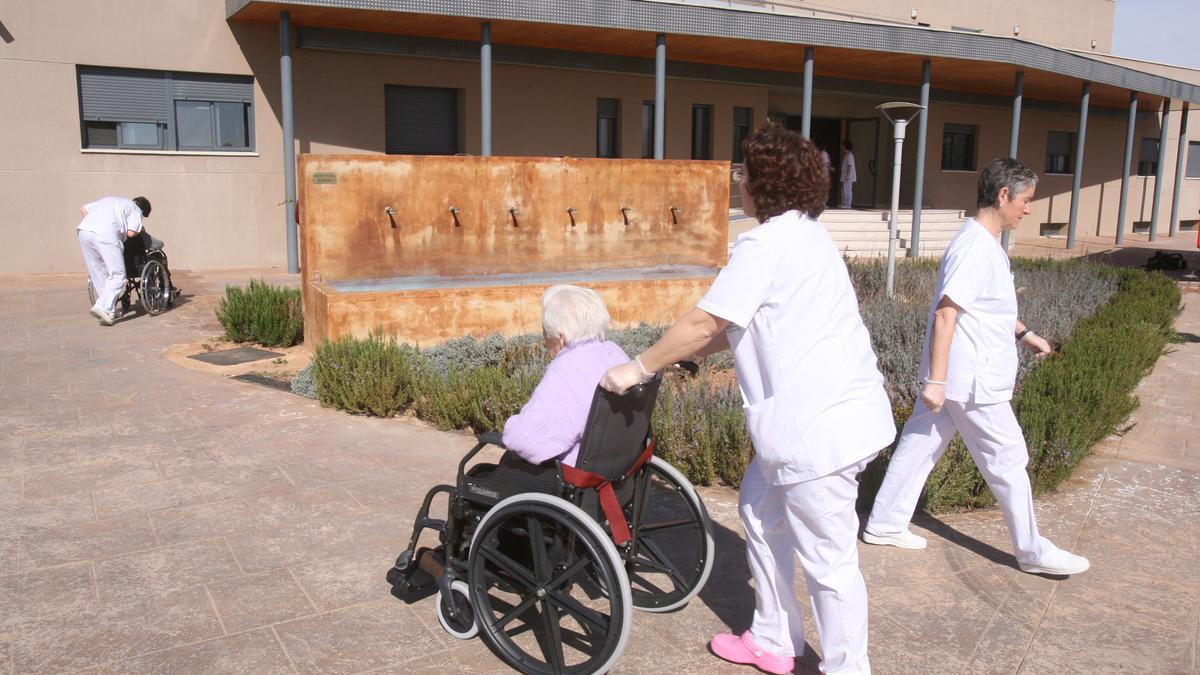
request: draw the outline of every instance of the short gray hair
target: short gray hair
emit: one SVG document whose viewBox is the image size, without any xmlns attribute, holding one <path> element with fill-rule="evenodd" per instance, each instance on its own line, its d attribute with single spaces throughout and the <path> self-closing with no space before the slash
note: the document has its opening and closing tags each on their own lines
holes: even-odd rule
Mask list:
<svg viewBox="0 0 1200 675">
<path fill-rule="evenodd" d="M 978 183 L 977 196 L 977 206 L 981 208 L 996 207 L 1001 188 L 1008 188 L 1010 199 L 1038 182 L 1038 175 L 1021 161 L 1008 157 L 993 159 L 981 172 Z"/>
<path fill-rule="evenodd" d="M 542 315 L 543 330 L 547 335 L 561 337 L 566 344 L 575 344 L 595 340 L 605 340 L 606 331 L 611 319 L 603 301 L 595 291 L 573 285 L 555 285 L 546 290 L 542 299 L 543 310 Z"/>
</svg>

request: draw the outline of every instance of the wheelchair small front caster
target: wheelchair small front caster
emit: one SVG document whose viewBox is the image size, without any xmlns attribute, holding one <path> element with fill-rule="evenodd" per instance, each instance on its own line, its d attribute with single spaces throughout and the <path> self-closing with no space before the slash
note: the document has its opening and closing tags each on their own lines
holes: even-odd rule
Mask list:
<svg viewBox="0 0 1200 675">
<path fill-rule="evenodd" d="M 475 616 L 471 603 L 467 584 L 461 580 L 456 580 L 450 583 L 450 600 L 454 606 L 449 606 L 446 599 L 440 593 L 436 609 L 437 617 L 444 630 L 453 637 L 462 640 L 473 639 L 478 633 L 478 627 L 475 620 Z"/>
</svg>

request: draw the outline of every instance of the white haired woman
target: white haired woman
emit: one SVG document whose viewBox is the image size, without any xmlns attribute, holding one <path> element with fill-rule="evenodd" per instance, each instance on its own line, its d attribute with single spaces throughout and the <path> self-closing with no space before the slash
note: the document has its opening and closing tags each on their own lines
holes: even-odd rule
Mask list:
<svg viewBox="0 0 1200 675">
<path fill-rule="evenodd" d="M 957 431 L 961 435 L 974 461 L 996 497 L 1008 526 L 1020 570 L 1034 574 L 1071 575 L 1088 570 L 1088 559 L 1060 549 L 1038 533 L 1027 466 L 1029 458 L 1023 434 L 1010 404 L 1018 366 L 1018 344 L 1041 358 L 1051 352 L 1051 346 L 1018 319 L 1017 296 L 1007 254 L 998 241 L 1001 232 L 1014 230 L 1030 211 L 1038 176 L 1018 159 L 998 157 L 979 174 L 976 215 L 964 222 L 941 259 L 935 295 L 930 306 L 920 378 L 924 385 L 892 458 L 862 536 L 866 543 L 910 549 L 925 549 L 925 539 L 907 529 L 926 479 Z"/>
<path fill-rule="evenodd" d="M 628 362 L 629 358 L 619 346 L 605 338 L 610 316 L 600 296 L 590 289 L 568 285 L 556 285 L 544 292 L 542 320 L 545 346 L 553 357 L 542 379 L 521 411 L 507 420 L 503 432 L 503 441 L 508 450 L 527 462 L 538 464 L 555 460 L 574 467 L 577 460 L 583 433 L 595 390 L 601 378 L 610 367 Z"/>
</svg>

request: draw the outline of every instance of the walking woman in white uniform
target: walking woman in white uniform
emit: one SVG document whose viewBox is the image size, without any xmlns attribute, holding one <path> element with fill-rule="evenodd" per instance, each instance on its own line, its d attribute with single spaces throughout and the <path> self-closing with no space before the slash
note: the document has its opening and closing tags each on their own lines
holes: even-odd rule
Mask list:
<svg viewBox="0 0 1200 675">
<path fill-rule="evenodd" d="M 801 604 L 795 593 L 795 556 L 800 558 L 815 615 L 825 673 L 868 673 L 866 589 L 857 558 L 857 476 L 871 459 L 896 438 L 890 406 L 846 267 L 831 237 L 817 219 L 824 207 L 831 177 L 815 145 L 797 134 L 770 123 L 751 134 L 743 143 L 745 172 L 739 182 L 744 210 L 762 224 L 739 236 L 729 261 L 699 304 L 676 322 L 660 341 L 630 362 L 610 369 L 600 385 L 620 393 L 675 361 L 731 348 L 755 455 L 742 481 L 739 503 L 757 602 L 751 627 L 741 635 L 721 634 L 710 645 L 718 657 L 773 673 L 790 673 L 805 644 Z"/>
<path fill-rule="evenodd" d="M 1038 176 L 1016 159 L 994 159 L 980 174 L 977 193 L 978 213 L 961 227 L 942 258 L 935 295 L 930 310 L 920 374 L 923 388 L 889 466 L 862 537 L 865 542 L 918 550 L 926 546 L 925 539 L 907 529 L 927 477 L 957 430 L 999 503 L 1009 529 L 1020 570 L 1032 573 L 1067 575 L 1088 570 L 1088 559 L 1063 551 L 1039 535 L 1035 519 L 1030 481 L 1025 469 L 1029 458 L 1023 435 L 1010 404 L 1018 365 L 1017 344 L 1041 357 L 1051 352 L 1050 345 L 1019 321 L 1016 295 L 1008 258 L 997 239 L 1002 231 L 1014 229 L 1030 211 Z"/>
</svg>

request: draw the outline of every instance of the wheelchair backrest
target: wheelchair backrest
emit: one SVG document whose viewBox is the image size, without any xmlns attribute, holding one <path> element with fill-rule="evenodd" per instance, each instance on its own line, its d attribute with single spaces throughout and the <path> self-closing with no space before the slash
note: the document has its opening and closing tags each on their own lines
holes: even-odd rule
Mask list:
<svg viewBox="0 0 1200 675">
<path fill-rule="evenodd" d="M 597 387 L 583 434 L 577 467 L 613 479 L 621 477 L 641 454 L 650 428 L 652 415 L 662 377 L 658 375 L 650 382 L 634 387 L 621 396 Z"/>
</svg>

